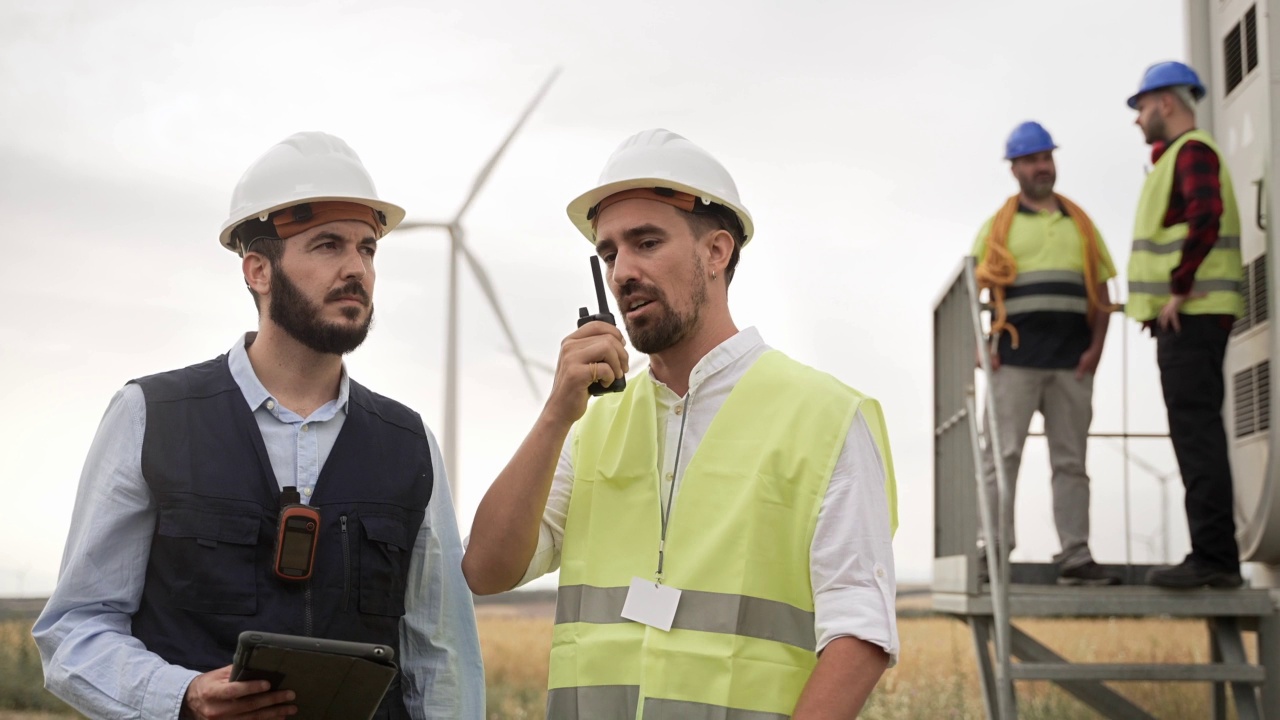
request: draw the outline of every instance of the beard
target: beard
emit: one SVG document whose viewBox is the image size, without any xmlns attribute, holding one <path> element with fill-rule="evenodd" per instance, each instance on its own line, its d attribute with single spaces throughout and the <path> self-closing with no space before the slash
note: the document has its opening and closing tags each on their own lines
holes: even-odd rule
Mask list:
<svg viewBox="0 0 1280 720">
<path fill-rule="evenodd" d="M 1033 200 L 1044 200 L 1052 196 L 1054 187 L 1056 180 L 1056 174 L 1050 173 L 1046 173 L 1033 176 L 1024 182 L 1020 181 L 1020 187 L 1024 195 Z"/>
<path fill-rule="evenodd" d="M 277 263 L 272 263 L 272 290 L 269 306 L 269 318 L 295 340 L 317 353 L 343 355 L 356 349 L 366 338 L 373 322 L 373 307 L 367 292 L 357 280 L 325 295 L 326 302 L 350 295 L 361 298 L 368 308 L 368 315 L 364 322 L 357 325 L 331 323 L 319 318 L 322 308 L 308 300 Z M 347 306 L 341 310 L 343 316 L 354 321 L 359 317 L 360 308 Z"/>
<path fill-rule="evenodd" d="M 1166 130 L 1164 121 L 1160 116 L 1153 114 L 1148 121 L 1146 125 L 1142 128 L 1146 142 L 1151 145 L 1166 140 Z"/>
<path fill-rule="evenodd" d="M 643 286 L 637 282 L 628 283 L 620 290 L 619 307 L 623 307 L 623 300 L 632 294 L 642 291 L 644 295 L 650 297 L 650 302 L 659 306 L 660 312 L 655 316 L 632 321 L 624 314 L 624 324 L 634 347 L 642 353 L 651 354 L 663 351 L 675 345 L 691 335 L 700 322 L 700 312 L 707 299 L 707 283 L 701 259 L 695 254 L 695 278 L 690 311 L 684 315 L 679 314 L 667 301 L 665 294 L 656 286 Z"/>
</svg>

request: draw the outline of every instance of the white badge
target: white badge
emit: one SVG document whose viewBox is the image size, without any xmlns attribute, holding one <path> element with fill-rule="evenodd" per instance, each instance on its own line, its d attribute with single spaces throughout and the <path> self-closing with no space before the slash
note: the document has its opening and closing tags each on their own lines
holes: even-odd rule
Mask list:
<svg viewBox="0 0 1280 720">
<path fill-rule="evenodd" d="M 633 577 L 629 589 L 621 614 L 622 617 L 668 632 L 672 625 L 681 593 L 679 589 L 637 577 Z"/>
</svg>

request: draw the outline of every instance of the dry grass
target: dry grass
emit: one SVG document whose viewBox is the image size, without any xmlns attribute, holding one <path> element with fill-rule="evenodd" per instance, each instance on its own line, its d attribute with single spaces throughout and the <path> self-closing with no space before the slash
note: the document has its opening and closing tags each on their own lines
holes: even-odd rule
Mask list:
<svg viewBox="0 0 1280 720">
<path fill-rule="evenodd" d="M 939 617 L 903 617 L 899 623 L 903 657 L 897 667 L 885 673 L 862 716 L 874 720 L 922 718 L 958 720 L 983 717 L 973 645 L 967 627 L 957 621 Z M 542 718 L 552 623 L 549 607 L 514 608 L 480 608 L 479 625 L 488 685 L 488 716 L 493 720 L 526 720 Z M 1205 662 L 1207 655 L 1207 633 L 1202 622 L 1153 619 L 1099 621 L 1051 620 L 1025 621 L 1019 625 L 1028 633 L 1069 659 L 1086 662 Z M 63 716 L 65 706 L 42 690 L 39 659 L 29 633 L 29 622 L 4 622 L 0 624 L 0 720 L 33 720 Z M 1158 718 L 1198 718 L 1211 716 L 1208 684 L 1126 683 L 1112 686 Z M 1085 720 L 1099 716 L 1049 682 L 1018 684 L 1019 716 L 1025 720 Z M 1245 637 L 1251 657 L 1256 657 L 1251 635 Z"/>
<path fill-rule="evenodd" d="M 872 720 L 919 718 L 964 720 L 984 718 L 973 643 L 966 625 L 944 617 L 907 617 L 898 621 L 902 646 L 901 663 L 884 675 L 862 715 Z M 1207 633 L 1202 622 L 1153 619 L 1097 621 L 1055 620 L 1024 621 L 1019 627 L 1066 658 L 1083 662 L 1204 662 L 1207 658 Z M 489 719 L 542 718 L 548 653 L 551 639 L 551 617 L 481 612 L 480 631 L 488 681 Z M 1210 717 L 1210 686 L 1200 683 L 1123 683 L 1110 686 L 1159 718 Z M 1086 720 L 1100 716 L 1050 682 L 1020 683 L 1017 688 L 1021 719 Z"/>
<path fill-rule="evenodd" d="M 30 634 L 31 622 L 17 620 L 0 622 L 0 720 L 18 719 L 33 720 L 40 718 L 73 714 L 66 705 L 43 689 L 43 674 L 38 651 Z"/>
</svg>

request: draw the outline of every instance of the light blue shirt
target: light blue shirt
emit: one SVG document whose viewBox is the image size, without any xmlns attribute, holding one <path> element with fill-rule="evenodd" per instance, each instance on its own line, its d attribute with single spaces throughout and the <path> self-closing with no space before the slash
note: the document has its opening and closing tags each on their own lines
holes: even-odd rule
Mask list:
<svg viewBox="0 0 1280 720">
<path fill-rule="evenodd" d="M 177 718 L 187 686 L 199 673 L 165 662 L 131 635 L 131 617 L 140 606 L 157 509 L 140 467 L 146 416 L 145 398 L 139 386 L 130 383 L 114 395 L 91 446 L 82 473 L 57 587 L 32 631 L 43 660 L 46 687 L 80 711 L 94 718 Z M 472 597 L 461 571 L 462 547 L 438 443 L 428 428 L 434 479 L 433 493 L 413 550 L 398 651 L 405 703 L 413 719 L 481 719 L 484 715 L 484 678 Z M 344 366 L 338 397 L 304 418 L 281 406 L 257 379 L 244 348 L 252 333 L 230 348 L 229 367 L 257 421 L 276 477 L 281 486 L 295 485 L 306 503 L 346 417 L 349 380 Z"/>
</svg>

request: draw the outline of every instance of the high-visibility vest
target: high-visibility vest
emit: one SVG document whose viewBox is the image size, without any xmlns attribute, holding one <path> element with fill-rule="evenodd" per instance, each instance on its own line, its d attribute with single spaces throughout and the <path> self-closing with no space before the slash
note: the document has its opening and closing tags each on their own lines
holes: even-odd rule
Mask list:
<svg viewBox="0 0 1280 720">
<path fill-rule="evenodd" d="M 1170 276 L 1180 261 L 1183 242 L 1189 233 L 1186 222 L 1163 228 L 1173 184 L 1178 152 L 1186 142 L 1194 140 L 1205 144 L 1219 156 L 1222 208 L 1217 241 L 1195 273 L 1192 297 L 1181 308 L 1180 312 L 1188 315 L 1209 314 L 1243 315 L 1243 299 L 1240 292 L 1243 274 L 1240 244 L 1240 220 L 1233 186 L 1227 166 L 1211 136 L 1202 130 L 1196 129 L 1183 134 L 1165 151 L 1146 178 L 1136 216 L 1132 251 L 1128 267 L 1129 296 L 1126 305 L 1126 315 L 1143 322 L 1156 318 L 1171 296 Z"/>
<path fill-rule="evenodd" d="M 789 717 L 817 661 L 814 601 L 810 573 L 810 551 L 818 515 L 834 467 L 859 409 L 869 426 L 885 466 L 891 524 L 894 513 L 893 474 L 887 436 L 879 404 L 826 375 L 770 350 L 757 360 L 729 394 L 680 478 L 665 543 L 664 583 L 682 591 L 671 631 L 666 632 L 620 617 L 632 578 L 655 579 L 661 533 L 656 409 L 653 382 L 647 374 L 634 379 L 621 394 L 597 399 L 578 425 L 573 448 L 574 480 L 565 529 L 549 677 L 548 718 L 652 720 L 737 717 L 736 710 L 755 720 Z"/>
<path fill-rule="evenodd" d="M 1005 309 L 1009 316 L 1032 312 L 1069 312 L 1087 315 L 1088 305 L 1085 271 L 1085 241 L 1075 220 L 1092 224 L 1088 218 L 1077 219 L 1063 213 L 1032 213 L 1016 212 L 1007 232 L 1006 248 L 1016 261 L 1016 277 L 1005 289 Z M 1096 275 L 1098 282 L 1104 282 L 1116 276 L 1112 260 L 1100 233 L 1093 227 L 1098 253 Z M 981 228 L 971 253 L 981 264 L 989 251 L 988 244 L 996 218 L 992 216 Z"/>
</svg>

